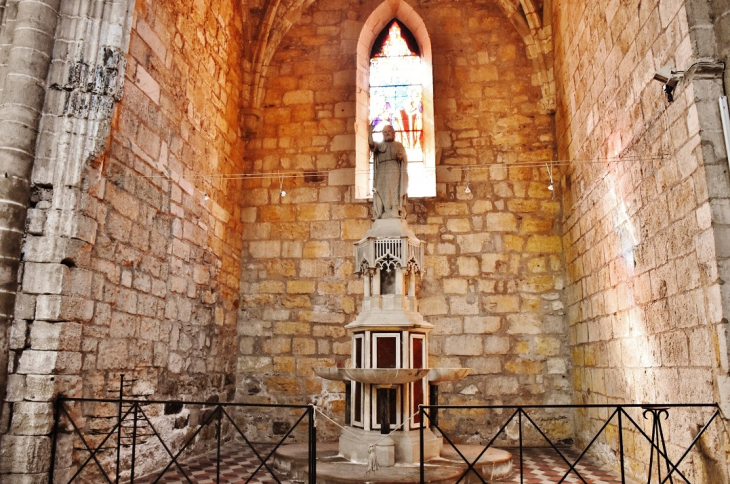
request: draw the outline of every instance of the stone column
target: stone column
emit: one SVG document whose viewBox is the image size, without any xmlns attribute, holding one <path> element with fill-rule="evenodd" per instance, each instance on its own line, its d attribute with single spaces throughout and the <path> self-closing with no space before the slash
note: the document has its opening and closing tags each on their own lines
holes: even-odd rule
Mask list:
<svg viewBox="0 0 730 484">
<path fill-rule="evenodd" d="M 691 89 L 693 103 L 682 116 L 696 121 L 690 125 L 690 136 L 699 133 L 703 166 L 707 188 L 697 199 L 704 204 L 703 212 L 709 215 L 701 220 L 703 232 L 700 237 L 702 250 L 698 251 L 700 266 L 712 268 L 716 273 L 716 281 L 727 281 L 730 276 L 730 227 L 727 214 L 730 203 L 730 181 L 727 174 L 730 155 L 725 146 L 718 100 L 720 96 L 726 96 L 730 69 L 719 61 L 727 63 L 730 52 L 727 31 L 729 2 L 704 2 L 700 0 L 688 0 L 685 5 L 693 56 L 697 61 L 689 66 L 677 65 L 677 69 L 686 71 L 677 89 Z M 713 339 L 718 350 L 717 360 L 719 364 L 715 376 L 716 397 L 726 415 L 730 410 L 730 353 L 728 316 L 730 312 L 730 285 L 714 282 L 712 287 L 707 292 L 709 321 L 714 327 Z M 707 248 L 714 246 L 714 253 Z"/>
<path fill-rule="evenodd" d="M 5 29 L 12 29 L 5 77 L 0 105 L 0 234 L 0 326 L 0 397 L 5 398 L 9 327 L 13 318 L 17 287 L 17 276 L 21 253 L 21 247 L 30 195 L 31 177 L 42 110 L 45 98 L 45 88 L 53 46 L 60 0 L 19 0 L 13 17 L 6 19 Z M 13 15 L 12 10 L 6 15 Z"/>
<path fill-rule="evenodd" d="M 364 297 L 366 298 L 370 298 L 371 296 L 371 288 L 372 290 L 371 281 L 372 277 L 369 271 L 364 273 Z"/>
<path fill-rule="evenodd" d="M 7 383 L 9 328 L 14 316 L 21 248 L 30 196 L 31 178 L 42 110 L 45 98 L 45 88 L 53 46 L 60 0 L 19 0 L 16 9 L 9 9 L 4 28 L 13 32 L 7 36 L 10 42 L 0 107 L 0 323 L 0 396 L 5 400 Z M 43 403 L 25 401 L 15 404 L 10 435 L 5 435 L 0 442 L 0 474 L 4 483 L 29 482 L 27 474 L 41 475 L 49 468 L 50 440 L 47 436 L 53 421 L 52 406 L 50 402 Z"/>
<path fill-rule="evenodd" d="M 6 79 L 0 97 L 0 219 L 0 245 L 3 257 L 0 313 L 5 328 L 12 322 L 9 339 L 0 342 L 2 359 L 10 355 L 9 364 L 0 363 L 8 372 L 3 417 L 5 425 L 0 443 L 0 481 L 10 483 L 47 482 L 50 463 L 50 434 L 53 428 L 53 401 L 58 393 L 69 394 L 81 377 L 81 335 L 83 323 L 92 318 L 95 306 L 91 297 L 91 274 L 87 266 L 96 231 L 95 222 L 82 212 L 81 185 L 87 170 L 98 170 L 97 159 L 105 149 L 115 102 L 120 99 L 134 0 L 17 0 L 17 10 L 9 7 L 6 29 L 12 28 L 14 33 L 3 35 L 10 40 Z M 22 286 L 17 289 L 17 276 L 23 242 Z"/>
<path fill-rule="evenodd" d="M 395 292 L 396 296 L 404 296 L 404 277 L 405 271 L 400 266 L 395 269 L 396 273 L 395 286 Z"/>
<path fill-rule="evenodd" d="M 380 307 L 381 301 L 381 269 L 376 267 L 372 280 L 372 297 L 376 299 L 376 307 Z"/>
</svg>

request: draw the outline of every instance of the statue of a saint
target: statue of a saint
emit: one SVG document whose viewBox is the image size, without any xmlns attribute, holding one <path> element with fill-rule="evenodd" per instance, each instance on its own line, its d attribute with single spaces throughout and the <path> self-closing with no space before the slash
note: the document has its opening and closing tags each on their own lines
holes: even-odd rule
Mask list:
<svg viewBox="0 0 730 484">
<path fill-rule="evenodd" d="M 373 215 L 374 219 L 404 218 L 406 210 L 408 181 L 407 164 L 408 164 L 406 151 L 403 145 L 395 140 L 395 129 L 390 125 L 386 125 L 382 130 L 383 142 L 375 142 L 373 138 L 373 127 L 372 124 L 369 128 L 369 145 L 373 155 L 374 166 L 373 171 Z"/>
</svg>

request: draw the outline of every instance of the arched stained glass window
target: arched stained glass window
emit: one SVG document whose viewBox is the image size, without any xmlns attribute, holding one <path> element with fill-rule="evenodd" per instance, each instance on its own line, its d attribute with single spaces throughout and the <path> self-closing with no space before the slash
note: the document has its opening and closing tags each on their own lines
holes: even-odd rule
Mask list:
<svg viewBox="0 0 730 484">
<path fill-rule="evenodd" d="M 396 140 L 402 143 L 407 151 L 409 163 L 423 162 L 423 107 L 422 62 L 418 45 L 409 30 L 400 22 L 394 19 L 380 34 L 373 45 L 370 62 L 370 122 L 374 125 L 376 134 L 380 132 L 385 125 L 389 124 L 393 126 L 396 132 Z M 382 141 L 381 136 L 375 140 Z"/>
<path fill-rule="evenodd" d="M 373 12 L 366 21 L 358 40 L 357 55 L 355 144 L 356 152 L 356 172 L 355 197 L 359 199 L 372 198 L 372 167 L 368 139 L 368 124 L 375 124 L 374 137 L 377 142 L 379 133 L 386 124 L 391 124 L 397 133 L 397 141 L 401 142 L 407 150 L 409 180 L 408 197 L 432 197 L 436 195 L 435 161 L 436 157 L 434 120 L 432 58 L 431 43 L 425 23 L 412 7 L 404 0 L 385 0 Z"/>
</svg>

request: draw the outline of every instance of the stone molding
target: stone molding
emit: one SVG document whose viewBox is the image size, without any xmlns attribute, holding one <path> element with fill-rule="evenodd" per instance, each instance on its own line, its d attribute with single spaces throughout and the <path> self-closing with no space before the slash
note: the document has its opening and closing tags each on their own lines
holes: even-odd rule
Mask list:
<svg viewBox="0 0 730 484">
<path fill-rule="evenodd" d="M 551 18 L 552 0 L 545 1 L 543 7 L 543 17 L 539 15 L 537 6 L 534 0 L 496 0 L 496 3 L 510 21 L 525 42 L 527 57 L 533 62 L 535 74 L 533 84 L 541 87 L 543 97 L 541 103 L 542 110 L 546 113 L 553 113 L 556 108 L 556 90 L 553 61 L 553 40 Z"/>
</svg>

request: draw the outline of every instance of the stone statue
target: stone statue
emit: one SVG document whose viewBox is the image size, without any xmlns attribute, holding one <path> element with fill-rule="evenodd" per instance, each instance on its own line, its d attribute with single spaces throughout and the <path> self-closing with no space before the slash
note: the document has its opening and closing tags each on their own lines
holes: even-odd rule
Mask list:
<svg viewBox="0 0 730 484">
<path fill-rule="evenodd" d="M 373 138 L 373 131 L 374 127 L 369 125 L 369 145 L 373 155 L 374 166 L 373 171 L 373 219 L 395 219 L 405 217 L 405 211 L 407 199 L 408 178 L 407 167 L 407 155 L 404 146 L 399 142 L 395 141 L 395 130 L 391 125 L 387 125 L 382 129 L 383 142 L 375 142 Z"/>
</svg>

